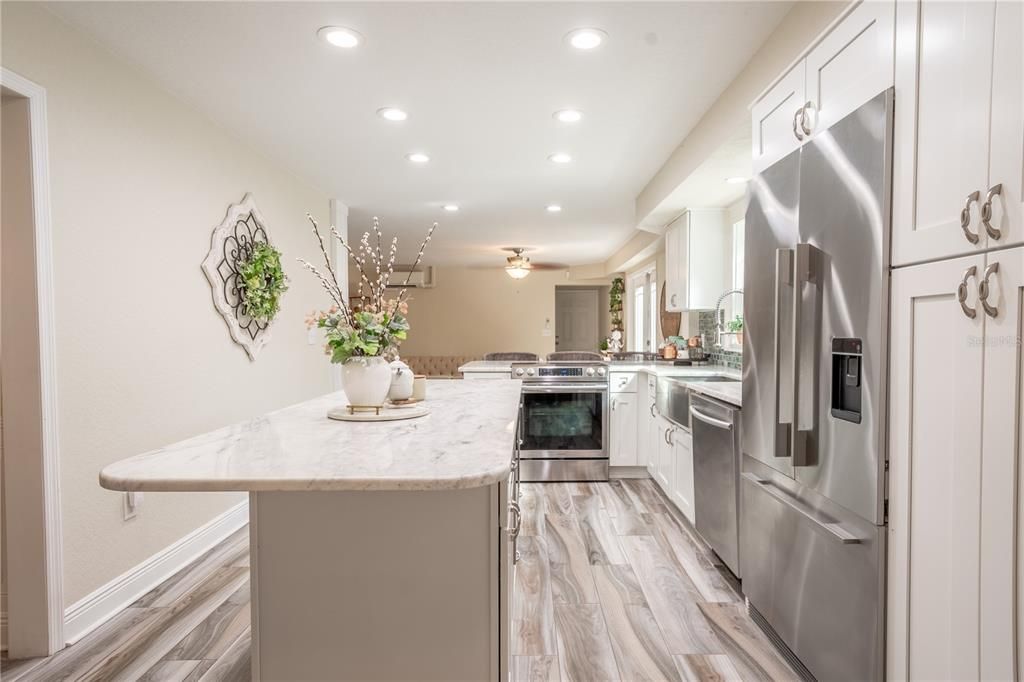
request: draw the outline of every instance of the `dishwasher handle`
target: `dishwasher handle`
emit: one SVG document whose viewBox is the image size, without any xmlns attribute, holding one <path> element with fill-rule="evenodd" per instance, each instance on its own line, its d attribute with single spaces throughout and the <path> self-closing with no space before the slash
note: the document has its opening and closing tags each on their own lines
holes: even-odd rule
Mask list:
<svg viewBox="0 0 1024 682">
<path fill-rule="evenodd" d="M 699 420 L 722 429 L 731 430 L 733 429 L 733 423 L 728 421 L 717 419 L 698 410 L 691 405 L 690 408 L 690 414 Z"/>
</svg>

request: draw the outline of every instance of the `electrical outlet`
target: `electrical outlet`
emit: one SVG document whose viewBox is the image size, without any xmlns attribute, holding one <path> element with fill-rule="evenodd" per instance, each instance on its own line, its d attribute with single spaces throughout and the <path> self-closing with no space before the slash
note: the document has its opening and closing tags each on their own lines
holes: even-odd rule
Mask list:
<svg viewBox="0 0 1024 682">
<path fill-rule="evenodd" d="M 129 491 L 124 493 L 122 497 L 123 509 L 123 519 L 126 521 L 135 518 L 141 505 L 143 498 L 143 492 Z"/>
</svg>

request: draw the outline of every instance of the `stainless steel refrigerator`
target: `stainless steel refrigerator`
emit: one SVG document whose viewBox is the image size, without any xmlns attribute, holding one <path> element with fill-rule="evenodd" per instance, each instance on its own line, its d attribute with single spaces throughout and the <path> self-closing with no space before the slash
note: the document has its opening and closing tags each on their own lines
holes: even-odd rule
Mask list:
<svg viewBox="0 0 1024 682">
<path fill-rule="evenodd" d="M 744 314 L 746 339 L 743 375 L 740 562 L 743 586 L 753 617 L 789 648 L 812 675 L 822 680 L 879 680 L 884 676 L 886 403 L 893 93 L 890 88 L 752 179 L 746 221 Z"/>
</svg>

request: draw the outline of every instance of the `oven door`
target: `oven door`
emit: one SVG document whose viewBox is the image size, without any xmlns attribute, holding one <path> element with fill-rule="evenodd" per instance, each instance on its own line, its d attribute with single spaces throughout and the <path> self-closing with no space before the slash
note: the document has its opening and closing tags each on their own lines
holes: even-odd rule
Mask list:
<svg viewBox="0 0 1024 682">
<path fill-rule="evenodd" d="M 526 459 L 591 459 L 608 457 L 608 396 L 607 385 L 566 384 L 532 385 L 527 384 L 523 386 L 521 424 L 522 433 L 521 458 Z"/>
</svg>

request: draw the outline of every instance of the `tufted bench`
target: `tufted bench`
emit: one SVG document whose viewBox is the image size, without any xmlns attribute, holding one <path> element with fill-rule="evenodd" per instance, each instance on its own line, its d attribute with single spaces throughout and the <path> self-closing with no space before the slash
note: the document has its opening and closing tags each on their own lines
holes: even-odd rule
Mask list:
<svg viewBox="0 0 1024 682">
<path fill-rule="evenodd" d="M 415 374 L 424 375 L 431 378 L 462 378 L 462 374 L 457 370 L 462 365 L 480 358 L 472 356 L 419 356 L 411 355 L 400 357 L 412 369 Z"/>
</svg>

